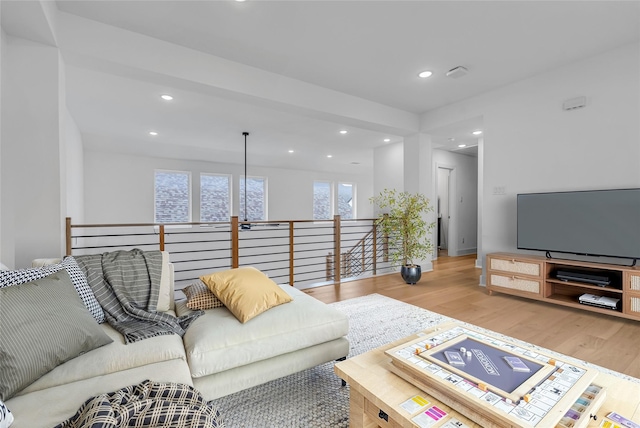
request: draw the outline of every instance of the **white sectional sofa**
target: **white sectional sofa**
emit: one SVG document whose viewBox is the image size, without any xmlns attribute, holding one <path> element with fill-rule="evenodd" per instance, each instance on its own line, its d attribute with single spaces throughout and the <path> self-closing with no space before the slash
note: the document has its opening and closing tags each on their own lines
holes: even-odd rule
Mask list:
<svg viewBox="0 0 640 428">
<path fill-rule="evenodd" d="M 126 345 L 123 337 L 106 323 L 99 325 L 113 340 L 113 342 L 72 359 L 49 372 L 10 399 L 5 403 L 15 418 L 12 428 L 26 428 L 51 427 L 72 416 L 84 401 L 96 395 L 113 391 L 148 379 L 161 382 L 176 382 L 192 385 L 210 400 L 324 363 L 344 357 L 348 354 L 349 344 L 345 336 L 348 331 L 348 320 L 345 315 L 288 285 L 281 285 L 282 289 L 293 298 L 291 302 L 277 306 L 242 324 L 224 307 L 209 309 L 191 324 L 184 336 L 170 335 L 154 337 Z M 159 308 L 180 315 L 188 311 L 184 301 L 173 302 L 173 270 L 166 252 L 163 256 L 163 269 Z"/>
</svg>

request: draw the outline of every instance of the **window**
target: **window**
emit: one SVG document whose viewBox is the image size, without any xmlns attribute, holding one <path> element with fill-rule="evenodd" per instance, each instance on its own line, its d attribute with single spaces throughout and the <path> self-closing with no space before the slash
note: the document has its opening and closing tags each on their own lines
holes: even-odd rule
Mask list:
<svg viewBox="0 0 640 428">
<path fill-rule="evenodd" d="M 267 220 L 266 215 L 266 179 L 262 177 L 247 177 L 246 182 L 246 196 L 247 200 L 246 219 L 249 221 L 256 221 Z M 241 176 L 239 190 L 240 195 L 239 220 L 245 220 L 245 180 L 243 176 Z"/>
<path fill-rule="evenodd" d="M 355 218 L 354 190 L 354 186 L 349 183 L 338 183 L 337 200 L 337 214 L 341 216 L 341 218 L 346 219 L 351 219 Z"/>
<path fill-rule="evenodd" d="M 191 178 L 190 173 L 186 172 L 168 171 L 155 171 L 155 182 L 154 197 L 155 211 L 154 218 L 156 223 L 167 223 L 190 222 L 191 214 L 191 198 L 190 187 Z"/>
<path fill-rule="evenodd" d="M 332 191 L 331 193 L 332 182 L 314 181 L 313 194 L 313 220 L 324 220 L 332 218 Z"/>
<path fill-rule="evenodd" d="M 334 214 L 340 215 L 342 219 L 355 219 L 355 192 L 354 185 L 350 183 L 338 183 L 334 193 L 334 183 L 322 181 L 314 181 L 313 220 L 322 220 L 331 219 Z"/>
<path fill-rule="evenodd" d="M 231 216 L 231 181 L 229 175 L 201 174 L 200 177 L 200 222 L 228 222 Z"/>
</svg>

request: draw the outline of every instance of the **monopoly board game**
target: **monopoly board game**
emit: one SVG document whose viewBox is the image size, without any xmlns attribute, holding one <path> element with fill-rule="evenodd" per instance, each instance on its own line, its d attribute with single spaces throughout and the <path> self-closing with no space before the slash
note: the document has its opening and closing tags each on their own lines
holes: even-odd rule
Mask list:
<svg viewBox="0 0 640 428">
<path fill-rule="evenodd" d="M 391 359 L 391 371 L 483 426 L 563 427 L 570 428 L 586 425 L 604 399 L 605 391 L 600 387 L 591 383 L 597 375 L 596 370 L 578 366 L 525 347 L 453 323 L 385 352 Z"/>
</svg>

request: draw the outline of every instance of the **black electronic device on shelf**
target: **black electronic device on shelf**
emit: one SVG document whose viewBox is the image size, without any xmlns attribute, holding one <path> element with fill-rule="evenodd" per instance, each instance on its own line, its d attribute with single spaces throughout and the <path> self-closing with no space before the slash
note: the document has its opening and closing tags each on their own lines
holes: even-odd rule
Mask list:
<svg viewBox="0 0 640 428">
<path fill-rule="evenodd" d="M 560 280 L 565 281 L 579 282 L 597 285 L 603 287 L 611 285 L 611 278 L 605 274 L 599 274 L 576 271 L 572 270 L 561 269 L 556 272 L 556 278 Z"/>
</svg>

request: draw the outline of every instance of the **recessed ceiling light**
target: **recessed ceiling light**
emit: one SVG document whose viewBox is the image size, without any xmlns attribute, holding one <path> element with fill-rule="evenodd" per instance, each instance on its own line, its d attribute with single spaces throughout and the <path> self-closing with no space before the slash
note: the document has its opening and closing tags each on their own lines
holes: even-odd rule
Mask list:
<svg viewBox="0 0 640 428">
<path fill-rule="evenodd" d="M 288 153 L 294 153 L 294 150 L 288 150 Z"/>
<path fill-rule="evenodd" d="M 386 142 L 390 142 L 391 140 L 388 138 L 386 138 L 382 141 Z"/>
<path fill-rule="evenodd" d="M 149 135 L 153 136 L 157 136 L 158 134 L 158 132 L 154 131 L 149 131 Z"/>
<path fill-rule="evenodd" d="M 423 78 L 427 78 L 431 76 L 432 76 L 433 73 L 430 71 L 425 71 L 427 70 L 420 72 L 418 75 L 418 77 Z"/>
<path fill-rule="evenodd" d="M 347 134 L 348 131 L 346 130 L 340 130 L 339 133 L 345 135 L 343 134 Z"/>
<path fill-rule="evenodd" d="M 466 147 L 466 144 L 459 144 L 458 146 L 459 148 L 463 148 Z"/>
<path fill-rule="evenodd" d="M 327 155 L 327 158 L 332 158 L 332 155 Z"/>
<path fill-rule="evenodd" d="M 173 96 L 167 94 L 163 94 L 162 96 L 161 94 L 161 98 L 166 101 L 170 101 L 173 100 Z"/>
<path fill-rule="evenodd" d="M 482 131 L 480 130 L 475 130 L 477 131 L 473 131 L 472 134 L 474 135 L 478 135 L 482 134 Z"/>
</svg>

